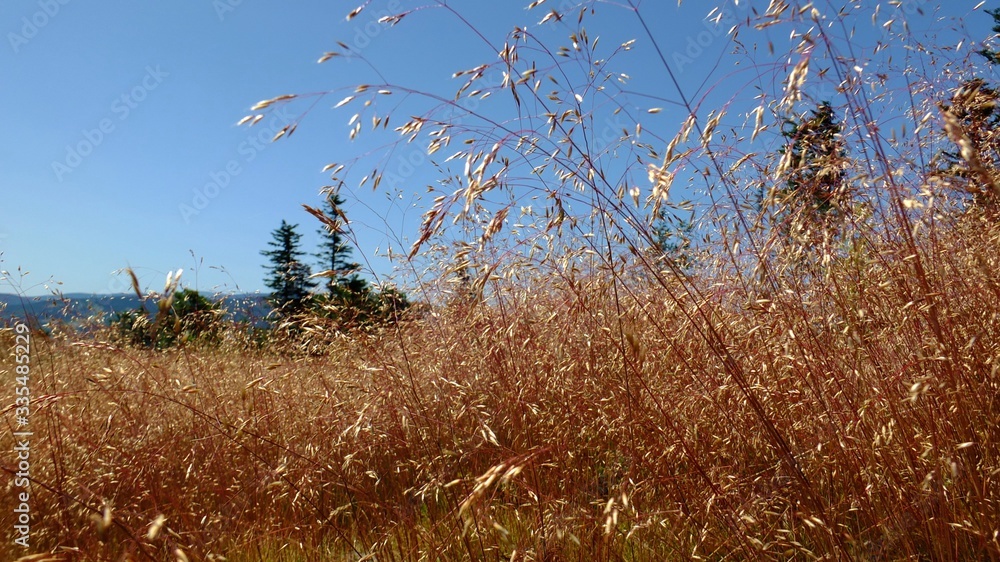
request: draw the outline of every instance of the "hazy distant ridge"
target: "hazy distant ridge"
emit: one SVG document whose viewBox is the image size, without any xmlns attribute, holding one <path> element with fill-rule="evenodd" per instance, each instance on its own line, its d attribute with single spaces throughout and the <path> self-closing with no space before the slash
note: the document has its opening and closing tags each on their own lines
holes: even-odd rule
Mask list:
<svg viewBox="0 0 1000 562">
<path fill-rule="evenodd" d="M 76 323 L 88 318 L 101 317 L 107 319 L 118 313 L 139 308 L 141 300 L 132 293 L 113 294 L 67 293 L 61 298 L 50 295 L 46 296 L 24 297 L 14 294 L 0 294 L 0 319 L 6 322 L 31 318 L 43 325 L 54 321 Z M 237 294 L 213 298 L 213 300 L 224 300 L 224 306 L 232 319 L 239 321 L 249 318 L 260 319 L 266 316 L 270 309 L 265 296 L 257 294 Z M 148 311 L 155 311 L 156 305 L 155 300 L 147 300 L 145 306 Z"/>
</svg>

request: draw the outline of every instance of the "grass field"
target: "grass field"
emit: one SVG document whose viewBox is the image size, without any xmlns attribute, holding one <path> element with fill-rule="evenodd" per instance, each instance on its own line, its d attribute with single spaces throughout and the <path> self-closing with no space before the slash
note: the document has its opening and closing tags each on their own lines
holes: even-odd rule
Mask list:
<svg viewBox="0 0 1000 562">
<path fill-rule="evenodd" d="M 4 560 L 40 552 L 39 560 L 376 560 L 381 561 L 1000 560 L 1000 122 L 997 92 L 970 78 L 983 71 L 951 51 L 921 51 L 884 80 L 845 54 L 853 34 L 813 9 L 773 1 L 755 23 L 768 32 L 815 24 L 821 33 L 796 35 L 784 64 L 747 50 L 759 83 L 779 92 L 750 98 L 759 108 L 710 111 L 684 100 L 690 116 L 671 137 L 632 124 L 612 146 L 595 144 L 596 111 L 629 110 L 584 33 L 572 34 L 572 48 L 537 50 L 518 30 L 493 65 L 508 73 L 501 85 L 483 86 L 518 117 L 498 123 L 486 110 L 435 123 L 433 111 L 399 126 L 400 143 L 430 140 L 428 152 L 470 138 L 455 160 L 456 178 L 428 210 L 409 264 L 445 263 L 410 293 L 419 304 L 395 322 L 345 333 L 306 326 L 258 346 L 232 328 L 215 343 L 193 342 L 157 351 L 122 344 L 108 332 L 33 334 L 30 352 L 30 549 L 0 541 Z M 651 252 L 650 220 L 662 209 L 683 210 L 669 191 L 674 177 L 702 189 L 696 243 L 672 247 L 675 255 Z M 7 431 L 0 434 L 0 466 L 11 477 L 0 499 L 0 529 L 12 536 L 19 514 L 15 383 L 0 385 Z M 810 107 L 812 81 L 832 83 L 836 98 L 827 115 Z M 2 376 L 15 380 L 15 332 L 5 330 Z M 364 85 L 337 106 L 391 94 L 389 85 Z M 478 96 L 487 66 L 456 75 Z M 584 97 L 609 85 L 606 99 L 584 114 Z M 284 95 L 254 106 L 261 112 L 296 100 Z M 536 72 L 553 77 L 553 94 L 532 83 Z M 612 179 L 648 176 L 641 188 Z"/>
<path fill-rule="evenodd" d="M 888 247 L 872 248 L 861 262 L 830 273 L 807 298 L 792 287 L 750 302 L 727 280 L 702 281 L 712 292 L 693 293 L 678 285 L 649 289 L 648 283 L 551 276 L 546 288 L 505 294 L 503 308 L 454 303 L 376 333 L 329 342 L 325 356 L 291 355 L 229 347 L 152 352 L 58 338 L 33 341 L 31 455 L 33 551 L 74 552 L 82 559 L 163 559 L 180 550 L 188 559 L 269 560 L 627 560 L 839 558 L 870 559 L 996 559 L 998 555 L 998 317 L 1000 289 L 995 279 L 1000 253 L 996 231 L 979 229 L 944 239 L 910 259 Z M 11 529 L 13 488 L 7 488 L 0 520 Z M 916 284 L 913 269 L 922 262 L 928 286 Z M 155 537 L 148 529 L 161 516 L 165 519 Z M 3 448 L 12 450 L 11 432 L 5 432 Z"/>
</svg>

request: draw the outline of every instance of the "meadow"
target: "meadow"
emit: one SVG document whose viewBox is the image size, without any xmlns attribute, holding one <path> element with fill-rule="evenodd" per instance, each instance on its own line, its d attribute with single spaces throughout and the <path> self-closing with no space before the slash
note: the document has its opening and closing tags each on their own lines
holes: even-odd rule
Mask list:
<svg viewBox="0 0 1000 562">
<path fill-rule="evenodd" d="M 591 53 L 597 42 L 576 30 L 562 60 L 516 33 L 496 64 L 509 76 L 491 89 L 508 105 L 435 121 L 437 106 L 399 126 L 400 143 L 426 139 L 431 154 L 455 141 L 459 174 L 428 212 L 408 263 L 429 267 L 410 293 L 420 303 L 387 324 L 346 331 L 310 322 L 261 344 L 233 327 L 212 343 L 195 341 L 159 351 L 121 344 L 109 332 L 33 334 L 31 353 L 31 544 L 32 560 L 491 560 L 501 561 L 820 560 L 1000 560 L 1000 245 L 997 92 L 974 78 L 988 73 L 978 55 L 926 50 L 930 70 L 918 75 L 911 60 L 888 81 L 859 75 L 820 13 L 775 2 L 753 23 L 801 28 L 786 63 L 770 66 L 779 93 L 742 112 L 694 110 L 673 136 L 627 128 L 612 146 L 594 144 L 593 112 L 614 110 L 613 104 L 583 112 L 571 92 L 615 92 Z M 681 227 L 658 241 L 652 218 L 690 208 L 700 212 L 693 234 Z M 10 430 L 0 435 L 0 449 L 14 450 L 14 386 L 4 384 L 0 392 Z M 835 121 L 821 121 L 823 100 L 811 98 L 810 79 L 833 84 Z M 0 529 L 14 528 L 17 489 L 12 479 L 0 500 Z M 700 202 L 679 204 L 670 194 L 672 181 L 704 186 Z M 490 73 L 486 67 L 470 72 L 457 100 Z M 363 85 L 348 106 L 393 85 Z M 27 552 L 9 542 L 0 543 L 0 556 L 15 560 Z M 642 190 L 609 179 L 613 172 L 641 178 Z M 520 116 L 499 123 L 489 111 L 516 107 Z M 262 112 L 297 101 L 289 96 L 257 104 Z M 8 453 L 0 464 L 13 478 L 17 461 Z M 559 76 L 543 88 L 534 84 L 535 74 Z M 14 333 L 3 332 L 4 349 L 15 349 Z M 833 69 L 818 77 L 810 65 Z"/>
</svg>

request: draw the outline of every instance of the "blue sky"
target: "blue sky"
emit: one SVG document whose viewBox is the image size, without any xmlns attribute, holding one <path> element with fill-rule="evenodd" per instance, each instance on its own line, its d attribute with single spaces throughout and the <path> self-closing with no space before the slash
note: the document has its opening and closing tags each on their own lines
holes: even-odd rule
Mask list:
<svg viewBox="0 0 1000 562">
<path fill-rule="evenodd" d="M 52 287 L 65 292 L 116 293 L 129 289 L 115 271 L 130 265 L 148 288 L 159 289 L 168 271 L 184 267 L 184 285 L 207 292 L 263 290 L 264 258 L 259 254 L 282 219 L 299 224 L 308 250 L 315 244 L 318 223 L 301 209 L 301 204 L 320 205 L 319 189 L 329 181 L 322 167 L 370 151 L 393 162 L 373 141 L 348 142 L 349 108 L 331 109 L 355 84 L 385 81 L 448 95 L 459 86 L 452 72 L 496 59 L 496 51 L 515 24 L 537 30 L 544 8 L 528 11 L 521 0 L 448 2 L 487 39 L 458 24 L 455 15 L 440 9 L 417 10 L 392 29 L 375 22 L 380 14 L 437 3 L 433 0 L 376 0 L 351 22 L 344 19 L 355 3 L 312 0 L 293 2 L 225 0 L 189 2 L 83 2 L 79 0 L 8 0 L 0 14 L 1 101 L 7 126 L 0 140 L 0 258 L 11 279 L 0 291 L 47 294 Z M 681 83 L 693 97 L 699 88 L 715 85 L 721 100 L 733 93 L 723 80 L 734 71 L 727 53 L 733 46 L 704 19 L 715 2 L 644 1 L 639 6 L 675 64 L 679 62 Z M 382 255 L 390 245 L 396 253 L 408 250 L 426 203 L 420 196 L 437 178 L 435 168 L 423 158 L 397 193 L 364 189 L 348 193 L 347 212 L 357 232 L 358 258 L 382 276 L 393 268 Z M 611 3 L 596 3 L 597 15 L 587 24 L 589 33 L 613 44 L 637 37 L 637 52 L 622 63 L 636 79 L 631 88 L 677 99 L 663 73 L 642 74 L 656 63 L 632 13 Z M 329 93 L 303 117 L 308 104 L 299 103 L 268 116 L 253 128 L 235 126 L 255 103 L 284 93 Z M 913 19 L 968 15 L 977 2 L 903 2 Z M 649 119 L 671 136 L 684 115 L 668 103 L 665 112 Z M 315 64 L 321 53 L 338 49 L 338 40 L 353 47 L 362 57 Z M 973 36 L 986 37 L 990 30 L 987 16 L 968 17 Z M 302 117 L 294 136 L 270 144 L 275 131 Z M 549 23 L 540 32 L 563 43 L 570 29 Z M 730 15 L 746 16 L 747 0 L 721 3 Z M 665 105 L 637 95 L 635 104 Z M 774 42 L 779 43 L 788 39 L 775 32 Z"/>
</svg>

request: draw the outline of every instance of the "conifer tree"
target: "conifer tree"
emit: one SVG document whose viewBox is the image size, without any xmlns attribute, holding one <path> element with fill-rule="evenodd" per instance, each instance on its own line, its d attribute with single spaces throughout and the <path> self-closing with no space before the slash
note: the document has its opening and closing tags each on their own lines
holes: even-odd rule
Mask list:
<svg viewBox="0 0 1000 562">
<path fill-rule="evenodd" d="M 307 207 L 308 211 L 319 219 L 324 226 L 319 231 L 321 238 L 320 251 L 313 255 L 320 260 L 321 276 L 327 278 L 325 285 L 327 294 L 316 301 L 313 310 L 317 315 L 335 321 L 339 330 L 394 319 L 410 305 L 404 294 L 390 287 L 375 289 L 358 273 L 360 265 L 350 260 L 353 249 L 348 242 L 343 229 L 348 219 L 341 207 L 345 201 L 338 193 L 334 192 L 327 196 L 323 210 Z"/>
<path fill-rule="evenodd" d="M 807 116 L 798 120 L 787 120 L 782 132 L 787 144 L 779 151 L 783 156 L 782 166 L 786 171 L 786 184 L 780 195 L 781 209 L 779 217 L 781 231 L 789 240 L 801 245 L 811 245 L 827 242 L 838 234 L 839 219 L 843 216 L 847 185 L 842 163 L 847 154 L 842 136 L 842 125 L 837 119 L 829 102 L 823 102 Z"/>
<path fill-rule="evenodd" d="M 662 209 L 656 216 L 656 220 L 653 225 L 653 249 L 655 258 L 667 260 L 681 271 L 689 271 L 693 265 L 691 253 L 691 239 L 694 228 L 693 218 L 687 219 L 673 215 L 667 215 Z"/>
<path fill-rule="evenodd" d="M 956 148 L 950 150 L 943 150 L 937 155 L 934 177 L 944 181 L 946 187 L 960 193 L 971 194 L 973 205 L 982 209 L 988 209 L 995 214 L 1000 198 L 1000 187 L 997 180 L 1000 172 L 1000 93 L 981 77 L 974 77 L 963 82 L 951 97 L 950 103 L 940 104 L 945 124 L 945 132 Z M 987 47 L 977 52 L 992 66 L 1000 65 L 1000 52 Z M 1000 33 L 1000 9 L 986 11 L 994 20 L 993 32 Z"/>
<path fill-rule="evenodd" d="M 358 273 L 360 266 L 350 260 L 353 249 L 347 242 L 342 230 L 326 224 L 317 231 L 321 235 L 320 251 L 313 255 L 320 260 L 320 267 L 327 276 L 325 287 L 329 296 L 344 298 L 363 296 L 369 291 L 368 284 Z M 337 192 L 328 195 L 323 213 L 339 224 L 344 224 L 344 214 L 341 207 L 345 201 Z"/>
<path fill-rule="evenodd" d="M 993 66 L 1000 64 L 1000 52 L 997 51 L 988 47 L 986 47 L 977 53 L 986 58 L 990 65 Z M 985 10 L 986 13 L 992 17 L 994 24 L 992 29 L 995 35 L 1000 34 L 1000 9 L 995 9 L 993 10 Z"/>
<path fill-rule="evenodd" d="M 297 225 L 291 225 L 283 220 L 280 227 L 272 232 L 273 240 L 267 244 L 273 249 L 261 251 L 261 254 L 269 258 L 270 264 L 265 266 L 270 272 L 264 284 L 273 291 L 271 295 L 272 305 L 284 312 L 294 312 L 303 309 L 311 295 L 311 289 L 316 286 L 315 280 L 310 279 L 311 269 L 300 259 L 306 254 L 300 249 L 301 235 L 296 231 Z"/>
</svg>

